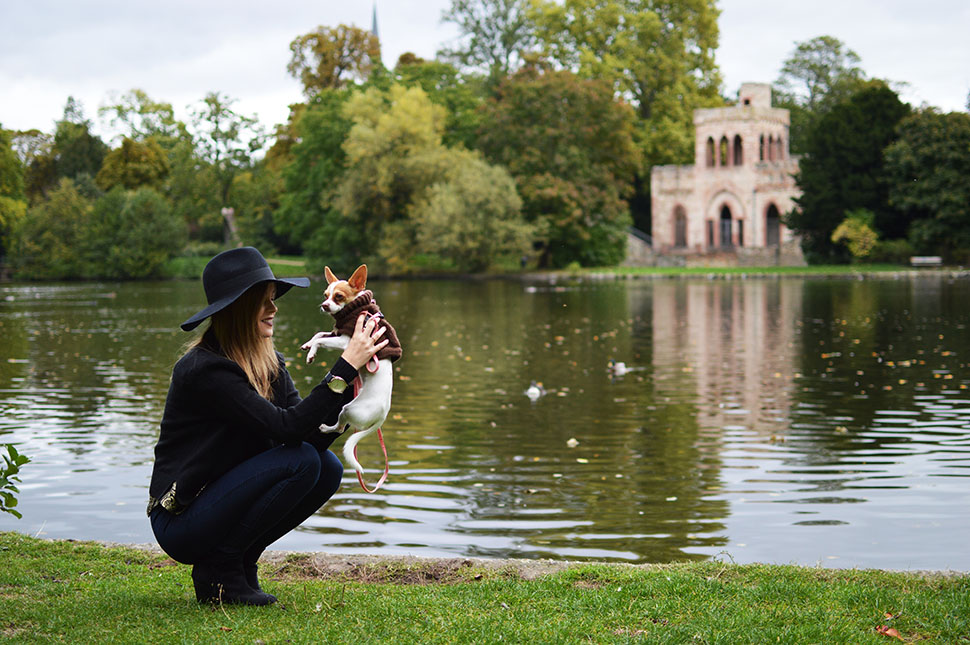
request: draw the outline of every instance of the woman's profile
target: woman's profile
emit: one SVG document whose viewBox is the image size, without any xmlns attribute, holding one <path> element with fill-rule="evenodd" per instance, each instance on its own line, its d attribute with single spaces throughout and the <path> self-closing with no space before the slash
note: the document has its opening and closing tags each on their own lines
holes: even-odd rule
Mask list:
<svg viewBox="0 0 970 645">
<path fill-rule="evenodd" d="M 161 423 L 150 487 L 148 513 L 155 537 L 162 549 L 176 561 L 191 565 L 196 600 L 261 605 L 277 600 L 259 587 L 256 564 L 264 549 L 312 515 L 337 491 L 344 470 L 339 460 L 328 448 L 337 435 L 318 432 L 321 423 L 333 424 L 342 406 L 354 396 L 346 384 L 354 380 L 358 371 L 385 343 L 382 329 L 360 317 L 347 348 L 308 397 L 302 399 L 273 344 L 273 328 L 277 311 L 276 300 L 294 286 L 309 287 L 308 278 L 276 278 L 262 255 L 255 248 L 245 247 L 222 252 L 207 263 L 202 280 L 208 305 L 180 325 L 189 332 L 208 319 L 208 324 L 175 365 Z"/>
</svg>

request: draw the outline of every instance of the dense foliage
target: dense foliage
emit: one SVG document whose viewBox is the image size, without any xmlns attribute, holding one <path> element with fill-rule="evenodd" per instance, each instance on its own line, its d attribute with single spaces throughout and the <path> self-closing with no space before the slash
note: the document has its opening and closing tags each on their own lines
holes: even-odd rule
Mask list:
<svg viewBox="0 0 970 645">
<path fill-rule="evenodd" d="M 843 262 L 849 259 L 850 254 L 846 246 L 832 242 L 832 234 L 850 211 L 864 209 L 874 214 L 873 223 L 875 230 L 885 238 L 898 238 L 906 235 L 897 213 L 888 203 L 889 188 L 883 173 L 883 151 L 895 138 L 896 125 L 909 113 L 909 107 L 901 102 L 895 92 L 879 82 L 873 82 L 836 105 L 819 119 L 810 131 L 806 144 L 806 155 L 802 157 L 796 180 L 803 194 L 797 199 L 798 207 L 786 217 L 786 224 L 802 236 L 802 247 L 811 262 Z"/>
<path fill-rule="evenodd" d="M 457 27 L 459 35 L 434 61 L 403 53 L 392 70 L 382 65 L 378 37 L 354 26 L 320 26 L 291 40 L 287 71 L 302 83 L 306 101 L 290 106 L 290 118 L 269 136 L 255 117 L 237 112 L 234 98 L 212 91 L 187 108 L 188 120 L 179 120 L 172 105 L 136 89 L 110 97 L 98 112 L 109 138 L 103 140 L 72 97 L 52 130 L 0 131 L 0 259 L 22 279 L 135 278 L 158 275 L 167 259 L 247 243 L 271 253 L 303 254 L 313 272 L 327 264 L 344 273 L 366 260 L 376 273 L 479 272 L 535 266 L 610 265 L 623 260 L 629 224 L 650 230 L 649 176 L 654 165 L 688 163 L 693 156 L 693 110 L 724 105 L 716 61 L 719 10 L 715 0 L 454 0 L 441 18 Z M 942 115 L 926 109 L 896 127 L 909 112 L 885 82 L 866 81 L 858 56 L 837 39 L 823 36 L 797 45 L 775 84 L 776 104 L 792 110 L 791 149 L 804 152 L 798 182 L 804 194 L 786 222 L 801 235 L 810 260 L 902 259 L 915 250 L 963 259 L 970 248 L 966 232 L 967 114 Z"/>
</svg>

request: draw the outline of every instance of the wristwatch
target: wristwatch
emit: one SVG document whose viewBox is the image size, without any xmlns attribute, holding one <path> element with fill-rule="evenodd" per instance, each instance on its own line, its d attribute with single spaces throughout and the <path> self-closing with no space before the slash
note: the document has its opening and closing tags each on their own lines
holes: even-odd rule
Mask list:
<svg viewBox="0 0 970 645">
<path fill-rule="evenodd" d="M 340 394 L 344 392 L 347 387 L 347 382 L 342 378 L 331 373 L 328 373 L 324 380 L 324 381 L 332 392 Z"/>
</svg>

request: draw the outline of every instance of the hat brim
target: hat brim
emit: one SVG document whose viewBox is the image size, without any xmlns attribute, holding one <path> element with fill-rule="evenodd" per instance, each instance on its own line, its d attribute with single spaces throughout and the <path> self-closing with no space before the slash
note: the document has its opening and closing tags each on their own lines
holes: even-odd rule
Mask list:
<svg viewBox="0 0 970 645">
<path fill-rule="evenodd" d="M 278 299 L 293 287 L 307 288 L 310 284 L 309 278 L 303 277 L 299 278 L 275 278 L 271 280 L 258 281 L 247 285 L 210 304 L 183 322 L 180 326 L 183 331 L 192 331 L 207 318 L 231 305 L 250 288 L 260 282 L 275 282 L 277 286 L 275 298 Z"/>
</svg>

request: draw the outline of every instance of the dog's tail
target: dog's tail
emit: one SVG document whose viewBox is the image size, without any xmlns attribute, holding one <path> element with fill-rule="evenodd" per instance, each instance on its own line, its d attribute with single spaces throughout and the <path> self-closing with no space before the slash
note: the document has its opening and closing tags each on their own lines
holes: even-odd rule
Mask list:
<svg viewBox="0 0 970 645">
<path fill-rule="evenodd" d="M 353 433 L 346 441 L 343 448 L 343 454 L 345 461 L 355 469 L 359 473 L 363 473 L 364 469 L 356 458 L 355 454 L 355 448 L 360 441 L 374 432 L 377 428 L 375 427 Z"/>
</svg>

